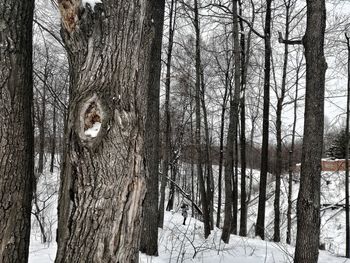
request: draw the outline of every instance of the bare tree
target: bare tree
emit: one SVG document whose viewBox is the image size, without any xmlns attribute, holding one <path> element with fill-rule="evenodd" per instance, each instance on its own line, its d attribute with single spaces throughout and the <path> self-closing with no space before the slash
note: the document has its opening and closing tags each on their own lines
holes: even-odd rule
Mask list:
<svg viewBox="0 0 350 263">
<path fill-rule="evenodd" d="M 231 91 L 230 108 L 230 113 L 229 128 L 227 136 L 225 175 L 225 216 L 223 230 L 221 239 L 226 243 L 228 243 L 231 230 L 235 233 L 237 232 L 237 219 L 236 215 L 238 210 L 234 208 L 237 204 L 235 204 L 236 198 L 233 198 L 236 193 L 232 193 L 232 185 L 233 187 L 233 191 L 237 193 L 237 185 L 238 173 L 233 177 L 233 172 L 234 163 L 238 156 L 237 145 L 237 138 L 239 115 L 238 111 L 239 107 L 239 98 L 241 83 L 241 66 L 239 33 L 238 10 L 238 1 L 234 0 L 232 9 L 233 19 L 234 55 L 235 68 L 234 79 L 235 86 L 233 95 Z M 232 198 L 232 203 L 227 199 Z M 228 207 L 232 205 L 232 209 Z M 237 166 L 237 161 L 236 162 L 236 168 Z"/>
<path fill-rule="evenodd" d="M 260 179 L 259 192 L 259 200 L 257 220 L 255 234 L 263 239 L 265 238 L 265 217 L 266 195 L 266 188 L 268 168 L 268 154 L 269 132 L 269 114 L 270 92 L 270 80 L 271 58 L 271 6 L 272 0 L 267 0 L 266 3 L 265 28 L 264 29 L 265 60 L 264 71 L 264 88 L 263 111 L 263 133 L 262 138 L 261 161 Z"/>
<path fill-rule="evenodd" d="M 201 201 L 202 205 L 203 216 L 204 224 L 204 234 L 206 239 L 210 234 L 210 225 L 209 202 L 207 192 L 205 188 L 205 183 L 203 174 L 202 163 L 201 135 L 201 72 L 201 54 L 200 39 L 201 35 L 200 30 L 199 16 L 198 7 L 198 1 L 194 0 L 194 5 L 193 10 L 194 14 L 193 25 L 194 25 L 196 38 L 195 43 L 195 65 L 196 73 L 195 88 L 196 92 L 195 97 L 195 112 L 196 120 L 195 139 L 197 151 L 197 175 L 199 183 Z"/>
<path fill-rule="evenodd" d="M 320 193 L 321 171 L 321 162 L 323 143 L 323 130 L 324 116 L 324 104 L 325 74 L 327 66 L 324 54 L 324 38 L 326 23 L 326 8 L 324 0 L 314 0 L 312 1 L 307 1 L 307 23 L 306 32 L 303 38 L 303 44 L 305 49 L 306 67 L 306 91 L 305 108 L 303 145 L 301 165 L 300 184 L 297 206 L 297 236 L 294 263 L 300 263 L 305 262 L 312 263 L 316 263 L 318 259 L 318 254 L 320 227 Z"/>
<path fill-rule="evenodd" d="M 346 223 L 346 257 L 350 259 L 350 218 L 349 197 L 349 148 L 350 144 L 349 131 L 350 106 L 350 40 L 347 34 L 345 34 L 346 39 L 347 43 L 348 57 L 348 69 L 347 98 L 346 119 L 346 126 L 345 135 L 346 139 L 345 158 L 345 197 Z"/>
<path fill-rule="evenodd" d="M 146 173 L 146 186 L 147 190 L 143 204 L 143 222 L 141 234 L 140 251 L 149 255 L 158 255 L 158 223 L 154 223 L 158 221 L 158 195 L 159 191 L 158 187 L 159 169 L 159 150 L 160 146 L 159 139 L 159 107 L 160 85 L 161 61 L 161 55 L 163 28 L 164 18 L 165 0 L 156 2 L 158 3 L 150 7 L 152 14 L 149 16 L 153 18 L 154 28 L 154 36 L 151 45 L 149 77 L 147 95 L 147 112 L 145 124 L 147 128 L 145 131 L 145 144 L 144 148 L 145 154 L 145 166 L 144 170 Z"/>
<path fill-rule="evenodd" d="M 22 1 L 9 0 L 0 2 L 0 123 L 0 204 L 0 262 L 15 262 L 24 263 L 28 261 L 30 229 L 31 204 L 34 179 L 34 163 L 33 154 L 34 142 L 32 116 L 33 85 L 32 60 L 32 31 L 34 0 Z"/>
<path fill-rule="evenodd" d="M 165 111 L 164 113 L 165 121 L 164 147 L 162 171 L 160 197 L 159 207 L 158 226 L 163 228 L 164 220 L 164 206 L 165 198 L 166 178 L 168 173 L 169 161 L 170 157 L 171 137 L 171 132 L 170 109 L 170 95 L 171 73 L 172 56 L 173 48 L 173 44 L 175 29 L 176 20 L 177 0 L 171 0 L 169 14 L 169 35 L 167 51 L 166 75 L 165 86 L 165 101 L 164 105 Z"/>
<path fill-rule="evenodd" d="M 91 262 L 137 262 L 140 233 L 142 206 L 146 189 L 142 166 L 144 143 L 145 115 L 147 111 L 146 97 L 148 88 L 152 81 L 151 70 L 153 61 L 151 49 L 155 38 L 160 37 L 156 28 L 160 16 L 152 17 L 156 9 L 161 9 L 161 2 L 147 1 L 142 3 L 138 0 L 121 2 L 106 0 L 93 6 L 89 4 L 82 6 L 80 0 L 59 0 L 59 7 L 62 18 L 62 34 L 67 51 L 71 68 L 70 77 L 70 100 L 65 142 L 66 146 L 62 171 L 59 199 L 58 249 L 55 263 L 80 261 Z"/>
</svg>

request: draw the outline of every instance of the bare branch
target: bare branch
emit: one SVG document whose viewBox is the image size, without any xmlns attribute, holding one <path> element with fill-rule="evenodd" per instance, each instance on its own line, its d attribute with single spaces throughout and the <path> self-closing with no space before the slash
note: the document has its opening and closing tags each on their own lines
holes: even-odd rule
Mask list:
<svg viewBox="0 0 350 263">
<path fill-rule="evenodd" d="M 166 177 L 167 180 L 174 184 L 174 185 L 180 192 L 183 196 L 191 202 L 200 215 L 202 215 L 203 214 L 201 210 L 195 202 L 191 199 L 190 195 L 183 190 L 177 183 L 168 177 Z"/>
<path fill-rule="evenodd" d="M 278 32 L 279 37 L 278 38 L 279 43 L 282 43 L 290 45 L 302 45 L 302 40 L 293 40 L 283 39 L 282 33 L 280 32 Z"/>
</svg>

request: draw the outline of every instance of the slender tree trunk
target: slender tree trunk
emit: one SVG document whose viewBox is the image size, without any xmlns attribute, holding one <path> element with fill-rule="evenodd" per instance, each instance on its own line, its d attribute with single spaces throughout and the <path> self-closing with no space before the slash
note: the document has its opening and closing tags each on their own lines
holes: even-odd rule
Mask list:
<svg viewBox="0 0 350 263">
<path fill-rule="evenodd" d="M 193 133 L 194 135 L 193 126 L 193 103 L 191 89 L 190 92 L 190 133 L 190 139 L 192 147 L 195 145 L 194 138 Z M 195 186 L 194 188 L 195 183 L 194 172 L 194 158 L 191 158 L 191 196 L 195 203 L 197 203 L 197 198 L 195 191 Z M 191 212 L 192 210 L 192 216 L 196 215 L 195 214 L 195 208 L 193 202 L 192 203 L 192 207 Z"/>
<path fill-rule="evenodd" d="M 318 259 L 318 254 L 320 227 L 320 193 L 321 171 L 321 162 L 323 143 L 324 105 L 325 75 L 327 66 L 324 54 L 324 38 L 326 22 L 326 9 L 324 0 L 314 0 L 312 1 L 307 1 L 307 26 L 305 35 L 303 39 L 303 44 L 305 48 L 306 66 L 306 83 L 305 106 L 304 131 L 300 181 L 300 187 L 297 206 L 297 236 L 294 263 L 301 263 L 306 262 L 311 263 L 316 263 Z"/>
<path fill-rule="evenodd" d="M 282 136 L 281 132 L 282 122 L 282 100 L 283 102 L 282 98 L 278 98 L 276 114 L 276 138 L 277 142 L 276 153 L 276 176 L 275 187 L 274 210 L 274 235 L 273 239 L 275 243 L 280 241 L 280 192 L 281 184 L 282 162 Z"/>
<path fill-rule="evenodd" d="M 168 202 L 166 208 L 167 211 L 169 211 L 173 210 L 175 194 L 175 187 L 174 182 L 176 182 L 176 165 L 173 161 L 170 166 L 171 168 L 171 179 L 173 182 L 170 182 L 169 197 Z"/>
<path fill-rule="evenodd" d="M 177 0 L 171 0 L 169 15 L 169 36 L 167 52 L 166 76 L 165 85 L 166 94 L 165 95 L 165 114 L 164 112 L 165 120 L 165 140 L 163 154 L 163 159 L 161 183 L 161 188 L 160 192 L 161 194 L 160 198 L 159 207 L 158 226 L 163 228 L 164 220 L 164 212 L 165 194 L 165 190 L 167 181 L 166 178 L 168 173 L 169 161 L 171 142 L 171 133 L 170 110 L 170 95 L 171 73 L 172 54 L 173 46 L 173 41 L 175 28 L 176 10 L 176 6 Z"/>
<path fill-rule="evenodd" d="M 144 153 L 144 136 L 148 89 L 153 78 L 151 74 L 154 61 L 152 50 L 155 38 L 160 37 L 156 32 L 157 18 L 153 17 L 154 11 L 163 5 L 159 2 L 138 0 L 119 2 L 108 0 L 96 4 L 93 11 L 88 4 L 81 9 L 81 0 L 59 0 L 59 7 L 62 17 L 62 34 L 67 51 L 71 69 L 70 76 L 70 101 L 67 126 L 65 163 L 62 170 L 59 200 L 58 250 L 55 263 L 70 262 L 138 262 L 138 252 L 142 219 L 142 205 L 146 189 L 145 174 L 142 170 Z"/>
<path fill-rule="evenodd" d="M 159 138 L 159 109 L 160 87 L 161 63 L 161 54 L 165 4 L 165 0 L 162 0 L 155 4 L 151 7 L 151 18 L 154 25 L 154 37 L 151 44 L 150 62 L 147 102 L 147 114 L 145 124 L 147 128 L 145 131 L 145 145 L 144 149 L 145 153 L 145 166 L 144 171 L 146 174 L 146 186 L 147 190 L 143 204 L 143 223 L 141 232 L 140 251 L 148 255 L 154 256 L 158 255 L 158 220 L 159 166 L 159 151 L 160 147 Z"/>
<path fill-rule="evenodd" d="M 240 137 L 240 144 L 241 166 L 241 202 L 240 227 L 239 236 L 247 236 L 247 204 L 246 181 L 246 134 L 246 128 L 245 103 L 245 98 L 247 78 L 247 71 L 249 63 L 250 55 L 250 47 L 251 31 L 249 31 L 247 39 L 247 48 L 246 43 L 245 36 L 242 35 L 240 40 L 241 52 L 241 77 L 242 75 L 241 85 L 240 113 L 241 130 Z M 240 20 L 240 28 L 241 32 L 244 32 L 244 28 L 242 20 Z M 239 11 L 241 17 L 242 15 L 242 4 L 240 0 L 239 3 L 240 6 Z"/>
<path fill-rule="evenodd" d="M 287 231 L 286 240 L 287 244 L 291 244 L 291 240 L 292 218 L 292 204 L 293 182 L 293 161 L 295 142 L 296 123 L 297 121 L 297 108 L 298 104 L 297 103 L 298 97 L 299 75 L 299 73 L 300 67 L 297 68 L 295 85 L 296 87 L 294 105 L 294 116 L 292 132 L 292 136 L 291 149 L 289 155 L 289 167 L 288 188 L 288 198 L 287 219 Z"/>
<path fill-rule="evenodd" d="M 34 0 L 22 1 L 9 0 L 0 2 L 0 123 L 0 205 L 0 262 L 9 263 L 24 263 L 28 262 L 30 230 L 31 203 L 34 183 L 34 161 L 33 154 L 34 142 L 32 112 L 33 102 L 32 31 Z"/>
<path fill-rule="evenodd" d="M 347 101 L 346 122 L 346 128 L 345 135 L 346 139 L 345 160 L 345 196 L 346 228 L 346 257 L 350 259 L 350 219 L 349 198 L 349 149 L 350 145 L 349 136 L 349 129 L 350 107 L 350 44 L 349 37 L 346 35 L 348 54 L 348 78 L 347 89 L 348 87 L 347 96 Z"/>
<path fill-rule="evenodd" d="M 236 127 L 236 131 L 235 133 L 236 137 L 234 139 L 234 164 L 233 181 L 232 198 L 233 196 L 232 205 L 232 210 L 233 214 L 232 219 L 231 232 L 232 234 L 237 235 L 238 221 L 238 130 L 237 132 L 238 127 Z M 237 125 L 238 123 L 238 118 L 237 120 Z M 238 116 L 238 111 L 237 114 Z"/>
<path fill-rule="evenodd" d="M 241 80 L 240 55 L 240 48 L 238 22 L 238 18 L 237 14 L 238 10 L 238 0 L 233 0 L 233 24 L 234 46 L 234 55 L 235 67 L 234 76 L 235 88 L 233 96 L 231 90 L 229 128 L 227 136 L 227 142 L 225 158 L 225 216 L 223 230 L 221 238 L 225 243 L 229 242 L 230 233 L 232 232 L 237 233 L 237 209 L 235 208 L 237 204 L 235 195 L 237 194 L 237 174 L 234 175 L 235 160 L 238 160 L 237 136 L 239 116 L 238 112 L 239 106 L 239 97 Z M 232 188 L 233 190 L 235 193 L 232 192 Z"/>
<path fill-rule="evenodd" d="M 233 102 L 234 102 L 234 130 L 233 136 L 234 146 L 234 155 L 233 160 L 234 164 L 233 181 L 233 203 L 232 201 L 233 209 L 232 211 L 233 213 L 231 231 L 232 234 L 237 234 L 238 204 L 238 153 L 238 137 L 239 115 L 239 105 L 240 99 L 239 97 L 241 85 L 241 60 L 240 55 L 241 55 L 239 35 L 238 7 L 238 0 L 233 0 L 233 29 L 234 51 L 234 61 L 235 65 L 234 72 L 234 83 L 235 85 Z"/>
<path fill-rule="evenodd" d="M 214 227 L 214 219 L 213 212 L 214 208 L 213 203 L 214 189 L 213 174 L 210 148 L 211 148 L 210 142 L 210 138 L 208 122 L 207 117 L 207 111 L 205 101 L 205 93 L 204 76 L 203 69 L 201 66 L 201 81 L 202 91 L 201 102 L 203 114 L 204 127 L 205 137 L 205 159 L 206 157 L 207 181 L 207 197 L 209 209 L 210 221 L 210 227 L 213 231 Z"/>
<path fill-rule="evenodd" d="M 197 174 L 199 182 L 200 194 L 202 206 L 203 213 L 204 227 L 204 235 L 206 239 L 210 233 L 210 225 L 209 202 L 207 196 L 203 174 L 202 167 L 202 160 L 201 137 L 201 100 L 200 102 L 201 94 L 201 64 L 200 41 L 200 30 L 198 8 L 198 1 L 196 0 L 194 2 L 194 24 L 196 35 L 196 67 L 196 83 L 195 81 L 196 89 L 196 105 L 195 109 L 196 117 L 196 124 L 195 137 L 197 152 Z"/>
<path fill-rule="evenodd" d="M 226 243 L 229 243 L 230 233 L 231 233 L 232 213 L 232 202 L 233 198 L 232 189 L 232 185 L 233 163 L 233 156 L 234 152 L 233 145 L 234 144 L 233 139 L 233 133 L 234 113 L 233 99 L 231 93 L 230 100 L 230 115 L 228 131 L 227 138 L 227 143 L 225 153 L 225 173 L 224 171 L 225 179 L 225 199 L 224 218 L 224 222 L 221 239 Z"/>
<path fill-rule="evenodd" d="M 228 76 L 228 72 L 226 72 L 225 75 L 225 90 L 221 112 L 221 119 L 220 136 L 220 140 L 219 151 L 220 149 L 219 158 L 219 164 L 218 185 L 218 207 L 217 212 L 216 227 L 220 228 L 221 213 L 222 193 L 222 172 L 224 157 L 224 133 L 225 115 L 227 103 L 228 88 L 229 84 Z"/>
<path fill-rule="evenodd" d="M 50 173 L 53 173 L 54 169 L 55 160 L 56 144 L 56 132 L 57 128 L 56 119 L 56 100 L 55 98 L 53 105 L 52 104 L 53 110 L 52 127 L 53 131 L 51 141 L 51 158 L 50 169 Z"/>
<path fill-rule="evenodd" d="M 281 92 L 277 99 L 276 118 L 276 139 L 277 143 L 276 152 L 276 179 L 275 188 L 274 211 L 274 242 L 280 242 L 280 191 L 281 185 L 282 163 L 282 118 L 283 104 L 285 96 L 288 59 L 289 51 L 287 42 L 284 45 L 284 54 L 283 67 L 281 88 Z M 285 26 L 286 24 L 285 33 L 285 39 L 288 40 L 289 38 L 289 32 L 290 0 L 286 1 L 286 15 Z"/>
<path fill-rule="evenodd" d="M 263 239 L 265 239 L 265 217 L 266 195 L 266 190 L 268 167 L 268 154 L 269 132 L 269 118 L 270 88 L 271 48 L 271 6 L 272 0 L 266 0 L 266 8 L 265 27 L 264 31 L 265 53 L 264 80 L 264 91 L 263 114 L 263 134 L 262 139 L 261 162 L 260 180 L 259 191 L 259 200 L 257 220 L 255 232 L 256 236 L 259 236 Z"/>
<path fill-rule="evenodd" d="M 45 144 L 45 131 L 46 111 L 46 102 L 47 76 L 47 64 L 45 67 L 45 72 L 41 102 L 41 112 L 40 121 L 38 122 L 39 126 L 39 152 L 38 169 L 38 173 L 43 173 L 44 165 Z"/>
</svg>

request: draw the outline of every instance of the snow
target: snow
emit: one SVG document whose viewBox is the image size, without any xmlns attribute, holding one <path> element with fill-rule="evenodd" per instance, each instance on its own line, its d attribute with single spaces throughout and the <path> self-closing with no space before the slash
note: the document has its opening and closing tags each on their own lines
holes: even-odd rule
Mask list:
<svg viewBox="0 0 350 263">
<path fill-rule="evenodd" d="M 173 211 L 165 213 L 164 228 L 159 230 L 159 257 L 153 257 L 140 253 L 140 263 L 198 262 L 207 263 L 217 262 L 224 263 L 238 262 L 243 263 L 279 263 L 293 262 L 294 247 L 283 243 L 276 243 L 253 238 L 253 232 L 256 215 L 257 203 L 257 195 L 259 171 L 253 169 L 253 192 L 248 213 L 248 237 L 242 237 L 231 235 L 229 244 L 224 244 L 221 240 L 221 229 L 215 228 L 207 240 L 203 236 L 203 222 L 189 216 L 186 222 L 186 226 L 182 225 L 182 219 L 180 205 L 175 206 Z M 45 244 L 41 244 L 41 234 L 36 219 L 32 216 L 32 224 L 29 263 L 49 263 L 54 262 L 57 248 L 56 242 L 58 185 L 59 171 L 57 166 L 52 174 L 46 170 L 40 179 L 38 189 L 46 196 L 45 188 L 48 192 L 56 191 L 52 198 L 45 213 L 47 225 L 52 225 L 47 234 L 51 240 Z M 344 255 L 345 246 L 344 242 L 345 232 L 345 211 L 340 208 L 334 210 L 325 208 L 321 213 L 322 217 L 321 228 L 321 242 L 325 243 L 327 251 L 320 251 L 319 263 L 350 263 L 350 260 L 335 255 Z M 322 173 L 322 187 L 321 203 L 344 203 L 344 173 Z M 266 224 L 268 233 L 272 233 L 273 207 L 273 198 L 272 194 L 274 187 L 273 177 L 269 174 L 268 181 L 266 212 Z M 281 210 L 286 211 L 287 199 L 285 192 L 287 177 L 284 177 L 282 182 L 281 205 Z M 285 212 L 281 214 L 282 223 L 281 228 L 282 240 L 285 240 Z M 297 197 L 299 185 L 297 181 L 293 185 L 293 201 Z M 293 212 L 293 239 L 295 243 L 295 234 L 296 224 L 294 207 Z M 218 168 L 213 166 L 215 174 Z"/>
<path fill-rule="evenodd" d="M 90 5 L 92 10 L 94 10 L 95 5 L 98 3 L 102 3 L 102 1 L 100 0 L 82 0 L 82 6 L 85 7 L 87 3 L 88 4 Z"/>
<path fill-rule="evenodd" d="M 224 263 L 238 262 L 243 263 L 257 263 L 261 262 L 272 263 L 284 263 L 293 261 L 294 247 L 281 243 L 276 243 L 255 239 L 231 235 L 229 244 L 224 244 L 221 240 L 221 230 L 216 227 L 206 241 L 203 236 L 203 223 L 193 218 L 189 217 L 185 226 L 182 223 L 183 217 L 177 212 L 171 212 L 165 212 L 165 222 L 164 229 L 159 229 L 159 257 L 153 257 L 140 253 L 140 263 L 196 262 L 207 263 L 217 262 Z M 32 233 L 30 252 L 29 263 L 47 263 L 54 262 L 57 247 L 55 243 L 50 244 L 49 246 L 41 244 L 36 235 Z M 319 259 L 319 263 L 344 263 L 350 261 L 340 257 L 336 257 L 325 251 L 320 251 Z"/>
<path fill-rule="evenodd" d="M 99 122 L 95 122 L 92 127 L 84 131 L 84 133 L 85 135 L 93 138 L 97 136 L 99 132 L 101 127 L 101 123 Z"/>
<path fill-rule="evenodd" d="M 56 254 L 57 246 L 56 242 L 50 243 L 52 244 L 47 245 L 40 243 L 40 237 L 38 238 L 35 234 L 34 236 L 32 232 L 31 239 L 31 241 L 29 255 L 29 263 L 49 263 L 54 262 Z"/>
</svg>

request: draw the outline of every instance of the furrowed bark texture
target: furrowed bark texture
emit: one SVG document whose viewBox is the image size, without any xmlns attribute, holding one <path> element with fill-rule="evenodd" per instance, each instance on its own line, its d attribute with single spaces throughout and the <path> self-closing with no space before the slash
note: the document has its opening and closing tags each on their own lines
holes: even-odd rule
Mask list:
<svg viewBox="0 0 350 263">
<path fill-rule="evenodd" d="M 141 172 L 143 152 L 145 115 L 147 111 L 146 98 L 149 79 L 151 45 L 155 32 L 151 9 L 150 1 L 104 1 L 95 5 L 93 11 L 88 4 L 84 7 L 80 6 L 80 1 L 60 0 L 59 5 L 62 17 L 62 33 L 68 54 L 70 66 L 70 101 L 66 134 L 66 150 L 61 179 L 59 202 L 58 251 L 55 263 L 68 262 L 137 262 L 139 245 L 142 205 L 145 193 L 145 174 Z M 98 124 L 102 124 L 96 136 L 89 136 L 87 131 Z"/>
<path fill-rule="evenodd" d="M 159 191 L 158 187 L 159 167 L 159 151 L 160 147 L 159 142 L 159 108 L 161 61 L 161 55 L 162 39 L 164 16 L 165 1 L 151 1 L 151 7 L 152 15 L 151 15 L 155 25 L 155 36 L 152 43 L 149 67 L 149 76 L 147 102 L 147 111 L 145 137 L 145 156 L 146 186 L 147 190 L 143 206 L 143 225 L 141 234 L 140 251 L 149 255 L 158 255 L 158 195 Z"/>
<path fill-rule="evenodd" d="M 327 66 L 324 55 L 324 37 L 326 22 L 326 9 L 324 0 L 311 0 L 307 2 L 307 27 L 303 42 L 305 48 L 306 66 L 306 89 L 304 127 L 303 147 L 302 154 L 300 188 L 298 197 L 297 208 L 297 236 L 294 263 L 316 263 L 318 259 L 318 254 L 320 227 L 320 192 L 321 170 L 321 162 L 323 142 L 324 102 L 325 78 L 325 74 Z"/>
<path fill-rule="evenodd" d="M 33 171 L 34 167 L 33 151 L 34 143 L 32 117 L 33 84 L 32 69 L 32 28 L 34 1 L 29 1 L 2 0 L 0 4 L 0 127 L 0 263 L 18 263 L 27 262 L 29 250 L 30 222 L 31 203 L 34 178 Z"/>
</svg>

